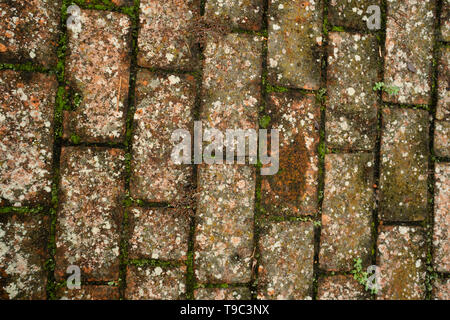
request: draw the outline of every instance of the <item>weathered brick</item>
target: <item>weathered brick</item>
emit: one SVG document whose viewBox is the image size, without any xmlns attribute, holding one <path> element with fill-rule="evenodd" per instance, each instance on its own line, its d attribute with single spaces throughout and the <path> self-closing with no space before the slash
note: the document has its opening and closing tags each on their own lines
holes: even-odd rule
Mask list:
<svg viewBox="0 0 450 320">
<path fill-rule="evenodd" d="M 318 179 L 318 157 L 317 148 L 319 140 L 320 107 L 315 102 L 315 97 L 311 95 L 304 96 L 297 93 L 274 93 L 269 96 L 269 106 L 267 112 L 271 118 L 271 128 L 279 130 L 280 139 L 279 152 L 279 170 L 277 174 L 262 176 L 261 196 L 263 208 L 267 214 L 284 215 L 288 216 L 313 215 L 317 213 Z"/>
<path fill-rule="evenodd" d="M 429 128 L 428 113 L 424 110 L 401 109 L 385 108 L 382 113 L 383 121 L 382 129 L 380 187 L 380 216 L 382 220 L 397 221 L 412 221 L 423 220 L 427 214 L 427 183 L 428 161 L 428 136 Z"/>
<path fill-rule="evenodd" d="M 441 120 L 450 121 L 450 73 L 449 69 L 450 63 L 450 48 L 446 47 L 441 49 L 440 54 L 440 59 L 438 65 L 438 95 L 436 115 L 436 119 Z"/>
<path fill-rule="evenodd" d="M 450 300 L 450 279 L 448 278 L 446 279 L 436 279 L 433 287 L 433 299 L 436 300 Z"/>
<path fill-rule="evenodd" d="M 376 5 L 381 8 L 381 0 L 331 0 L 329 4 L 328 13 L 328 20 L 331 25 L 336 26 L 341 26 L 353 29 L 360 30 L 368 30 L 367 25 L 367 19 L 372 15 L 367 13 L 368 7 L 372 5 Z M 381 20 L 381 14 L 380 17 Z"/>
<path fill-rule="evenodd" d="M 135 207 L 129 210 L 130 243 L 129 250 L 129 257 L 132 259 L 139 259 L 146 258 L 170 260 L 185 260 L 187 256 L 189 231 L 190 225 L 188 213 L 180 209 L 158 208 L 150 208 L 148 209 Z"/>
<path fill-rule="evenodd" d="M 369 264 L 372 245 L 371 227 L 374 204 L 373 177 L 374 158 L 372 154 L 360 153 L 362 154 L 328 154 L 325 158 L 325 185 L 322 218 L 322 225 L 319 261 L 322 268 L 335 271 L 351 271 L 354 259 L 361 258 L 364 265 Z"/>
<path fill-rule="evenodd" d="M 328 276 L 320 278 L 318 286 L 318 300 L 366 300 L 370 299 L 370 294 L 365 290 L 363 285 L 359 284 L 352 276 L 340 275 L 334 276 Z"/>
<path fill-rule="evenodd" d="M 59 26 L 61 6 L 61 1 L 55 0 L 40 0 L 28 1 L 11 0 L 0 2 L 0 61 L 11 63 L 36 63 L 48 68 L 55 66 L 57 61 L 57 46 L 59 35 Z"/>
<path fill-rule="evenodd" d="M 144 267 L 129 265 L 127 271 L 127 287 L 125 291 L 125 298 L 129 300 L 175 300 L 185 298 L 186 287 L 185 286 L 185 276 L 186 268 L 185 266 L 173 268 L 149 267 Z"/>
<path fill-rule="evenodd" d="M 381 288 L 378 292 L 377 299 L 390 300 L 402 300 L 425 299 L 426 255 L 426 241 L 423 230 L 418 227 L 394 226 L 386 226 L 381 228 L 378 239 L 378 245 L 377 264 L 380 268 L 379 273 L 379 284 Z"/>
<path fill-rule="evenodd" d="M 218 39 L 210 39 L 206 45 L 203 75 L 203 85 L 201 118 L 207 127 L 221 130 L 237 128 L 242 129 L 257 129 L 258 107 L 261 94 L 261 69 L 262 65 L 261 56 L 262 46 L 260 38 L 244 34 L 230 34 Z"/>
<path fill-rule="evenodd" d="M 50 200 L 53 142 L 53 111 L 58 83 L 54 76 L 37 73 L 32 73 L 9 71 L 0 71 L 0 201 L 0 205 L 11 204 L 15 206 L 42 204 L 48 204 Z"/>
<path fill-rule="evenodd" d="M 449 142 L 450 134 L 450 121 L 436 121 L 435 123 L 434 142 L 434 151 L 437 156 L 446 157 L 450 157 L 450 146 Z"/>
<path fill-rule="evenodd" d="M 64 112 L 64 130 L 63 137 L 67 139 L 77 135 L 84 142 L 122 142 L 125 133 L 126 107 L 128 97 L 129 77 L 130 70 L 131 24 L 129 17 L 123 14 L 103 11 L 81 10 L 81 28 L 68 28 L 68 53 L 65 72 L 73 97 L 73 110 Z M 81 97 L 81 101 L 77 102 L 76 95 Z"/>
<path fill-rule="evenodd" d="M 189 75 L 160 75 L 144 70 L 140 70 L 137 75 L 136 94 L 136 102 L 137 106 L 134 118 L 134 130 L 131 167 L 132 172 L 130 185 L 131 195 L 136 198 L 159 202 L 179 201 L 185 197 L 188 186 L 192 183 L 192 166 L 174 164 L 170 157 L 174 145 L 171 141 L 171 134 L 178 129 L 185 129 L 192 133 L 193 121 L 193 110 L 195 102 L 195 79 Z"/>
<path fill-rule="evenodd" d="M 44 266 L 47 257 L 47 242 L 49 223 L 48 218 L 29 214 L 31 215 L 0 215 L 0 299 L 7 299 L 24 300 L 37 299 L 41 300 L 46 298 L 46 293 L 47 271 Z"/>
<path fill-rule="evenodd" d="M 371 150 L 375 147 L 377 119 L 377 94 L 372 89 L 373 85 L 378 79 L 378 48 L 375 36 L 340 32 L 333 32 L 329 34 L 327 85 L 326 134 L 328 146 L 342 149 Z"/>
<path fill-rule="evenodd" d="M 251 293 L 249 289 L 244 287 L 230 287 L 228 288 L 201 288 L 194 291 L 194 296 L 196 300 L 251 300 Z"/>
<path fill-rule="evenodd" d="M 263 226 L 259 243 L 260 259 L 258 285 L 258 299 L 273 299 L 284 300 L 311 299 L 312 295 L 313 275 L 314 241 L 314 231 L 312 222 L 285 221 L 280 223 L 270 222 Z"/>
<path fill-rule="evenodd" d="M 450 0 L 443 0 L 441 16 L 441 34 L 442 40 L 446 41 L 450 41 Z"/>
<path fill-rule="evenodd" d="M 383 100 L 396 103 L 421 104 L 427 104 L 431 102 L 431 91 L 430 84 L 434 35 L 435 4 L 435 0 L 406 0 L 404 1 L 387 1 L 386 50 L 384 65 L 385 66 L 384 77 L 384 83 L 388 86 L 394 86 L 399 88 L 398 94 L 393 94 L 383 93 Z"/>
<path fill-rule="evenodd" d="M 322 47 L 322 11 L 323 1 L 319 0 L 310 2 L 301 0 L 272 0 L 269 2 L 268 15 L 268 78 L 271 83 L 283 86 L 316 90 L 320 87 Z"/>
<path fill-rule="evenodd" d="M 256 31 L 260 29 L 262 24 L 263 11 L 264 7 L 263 0 L 245 0 L 241 1 L 231 0 L 207 0 L 205 6 L 205 15 L 208 20 L 213 21 L 219 21 L 225 24 L 229 24 L 234 28 L 239 28 Z"/>
<path fill-rule="evenodd" d="M 133 0 L 110 0 L 111 2 L 117 6 L 132 6 L 133 4 Z M 97 4 L 102 1 L 96 0 L 85 0 L 83 1 L 87 4 L 93 4 L 93 5 Z"/>
<path fill-rule="evenodd" d="M 233 165 L 203 165 L 199 167 L 199 198 L 197 210 L 194 264 L 195 274 L 201 283 L 241 283 L 249 281 L 251 276 L 250 264 L 253 256 L 253 226 L 255 183 L 255 170 L 253 166 Z"/>
<path fill-rule="evenodd" d="M 81 289 L 69 289 L 64 287 L 58 290 L 57 297 L 61 300 L 119 300 L 119 294 L 118 287 L 105 285 L 81 285 Z"/>
<path fill-rule="evenodd" d="M 197 50 L 195 44 L 195 33 L 191 31 L 194 24 L 195 18 L 199 18 L 199 0 L 168 0 L 164 1 L 156 0 L 142 0 L 140 3 L 140 29 L 138 39 L 138 65 L 146 67 L 171 68 L 194 70 L 197 65 Z"/>
<path fill-rule="evenodd" d="M 449 236 L 450 228 L 450 163 L 437 163 L 435 170 L 435 202 L 434 206 L 435 210 L 434 219 L 434 228 L 433 241 L 434 249 L 433 253 L 434 259 L 434 266 L 436 270 L 443 272 L 450 272 L 450 240 Z"/>
<path fill-rule="evenodd" d="M 124 151 L 117 149 L 79 147 L 64 147 L 61 152 L 61 168 L 60 199 L 61 199 L 56 228 L 56 260 L 55 275 L 58 280 L 64 279 L 68 265 L 77 265 L 81 270 L 83 279 L 99 281 L 117 280 L 119 269 L 119 249 L 120 227 L 122 212 L 120 205 L 121 197 L 125 191 L 124 166 Z"/>
</svg>

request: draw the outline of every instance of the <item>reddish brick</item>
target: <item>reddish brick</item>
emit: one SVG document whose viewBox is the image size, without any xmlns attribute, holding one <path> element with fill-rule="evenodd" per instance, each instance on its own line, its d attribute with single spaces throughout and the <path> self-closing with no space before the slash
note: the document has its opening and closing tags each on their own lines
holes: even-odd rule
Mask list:
<svg viewBox="0 0 450 320">
<path fill-rule="evenodd" d="M 188 69 L 193 70 L 197 65 L 196 59 L 197 55 L 194 39 L 195 35 L 192 31 L 193 23 L 199 15 L 199 0 L 140 0 L 140 28 L 138 42 L 138 65 L 146 67 Z"/>
<path fill-rule="evenodd" d="M 57 45 L 59 37 L 59 26 L 61 6 L 61 1 L 55 0 L 35 0 L 31 1 L 15 0 L 9 0 L 0 2 L 0 61 L 11 63 L 25 63 L 30 62 L 39 64 L 47 68 L 55 66 L 57 61 Z"/>
<path fill-rule="evenodd" d="M 187 213 L 180 209 L 158 208 L 150 208 L 148 209 L 135 207 L 129 210 L 129 218 L 130 236 L 129 257 L 132 259 L 138 259 L 147 258 L 169 260 L 185 260 L 187 256 L 189 231 L 190 227 L 190 220 Z"/>
<path fill-rule="evenodd" d="M 417 227 L 395 226 L 386 226 L 381 228 L 378 239 L 378 245 L 377 264 L 380 268 L 379 275 L 379 284 L 381 288 L 378 293 L 378 299 L 389 300 L 412 300 L 425 298 L 426 255 L 427 251 L 426 246 L 426 242 L 423 230 Z"/>
<path fill-rule="evenodd" d="M 263 10 L 264 5 L 262 0 L 245 0 L 241 1 L 231 0 L 207 0 L 205 4 L 205 16 L 210 21 L 219 21 L 222 23 L 230 24 L 234 28 L 239 28 L 256 31 L 260 29 L 262 24 Z"/>
<path fill-rule="evenodd" d="M 403 1 L 387 1 L 386 49 L 385 59 L 384 82 L 386 86 L 394 86 L 399 88 L 398 94 L 393 94 L 383 93 L 383 100 L 388 102 L 414 104 L 427 104 L 431 102 L 431 91 L 430 84 L 434 35 L 435 5 L 436 1 L 432 0 L 405 0 Z"/>
<path fill-rule="evenodd" d="M 445 279 L 436 279 L 433 288 L 433 299 L 436 300 L 450 300 L 450 279 L 449 278 Z"/>
<path fill-rule="evenodd" d="M 314 241 L 314 231 L 312 222 L 285 221 L 280 223 L 270 222 L 266 223 L 263 227 L 259 243 L 260 259 L 258 285 L 258 299 L 273 299 L 282 300 L 311 299 L 312 295 L 313 275 Z"/>
<path fill-rule="evenodd" d="M 383 120 L 381 146 L 380 193 L 380 216 L 382 220 L 395 221 L 414 221 L 423 220 L 427 214 L 427 205 L 428 149 L 429 115 L 425 110 L 399 109 L 384 108 L 382 114 Z"/>
<path fill-rule="evenodd" d="M 127 287 L 125 293 L 125 298 L 131 300 L 170 300 L 185 299 L 185 276 L 186 268 L 185 266 L 174 268 L 164 269 L 160 267 L 144 267 L 134 266 L 128 266 L 127 275 Z"/>
<path fill-rule="evenodd" d="M 119 267 L 119 246 L 121 215 L 121 196 L 125 193 L 124 164 L 124 151 L 117 149 L 79 147 L 81 148 L 67 147 L 62 149 L 61 156 L 61 166 L 60 201 L 56 230 L 56 260 L 55 275 L 58 281 L 64 279 L 66 275 L 66 270 L 69 265 L 76 265 L 82 270 L 82 279 L 100 281 L 118 280 Z"/>
<path fill-rule="evenodd" d="M 446 272 L 450 272 L 450 240 L 449 236 L 450 228 L 450 163 L 437 163 L 435 170 L 435 201 L 434 208 L 435 212 L 434 217 L 434 229 L 433 240 L 434 250 L 433 254 L 434 258 L 434 266 L 437 271 Z"/>
<path fill-rule="evenodd" d="M 322 12 L 323 0 L 314 1 L 294 0 L 272 0 L 269 2 L 268 15 L 268 78 L 271 83 L 283 86 L 316 90 L 319 89 L 321 72 L 322 42 Z"/>
<path fill-rule="evenodd" d="M 164 202 L 179 201 L 186 196 L 187 187 L 192 183 L 192 166 L 174 164 L 171 159 L 171 154 L 174 143 L 170 141 L 172 133 L 178 129 L 185 129 L 192 132 L 193 122 L 193 110 L 195 102 L 195 79 L 188 75 L 161 75 L 152 73 L 146 70 L 139 70 L 137 77 L 136 102 L 137 106 L 134 118 L 134 130 L 131 167 L 132 173 L 130 185 L 131 193 L 133 197 L 149 201 Z"/>
<path fill-rule="evenodd" d="M 57 295 L 59 299 L 64 300 L 119 300 L 119 292 L 117 287 L 104 285 L 82 285 L 80 289 L 69 289 L 65 287 L 58 290 Z"/>
<path fill-rule="evenodd" d="M 201 288 L 194 291 L 194 296 L 196 300 L 251 300 L 251 293 L 249 289 L 244 287 L 230 287 L 228 288 Z"/>
<path fill-rule="evenodd" d="M 11 204 L 15 206 L 43 204 L 48 204 L 50 200 L 53 142 L 53 111 L 58 83 L 54 76 L 37 73 L 32 73 L 9 71 L 0 71 L 0 201 L 0 205 Z"/>
<path fill-rule="evenodd" d="M 41 300 L 46 298 L 46 293 L 47 271 L 45 268 L 45 261 L 49 258 L 47 254 L 47 242 L 49 222 L 47 217 L 42 217 L 38 215 L 26 214 L 28 215 L 0 215 L 0 299 L 31 300 Z"/>
<path fill-rule="evenodd" d="M 65 73 L 73 94 L 79 94 L 82 98 L 78 106 L 74 106 L 76 110 L 64 112 L 64 132 L 63 137 L 67 139 L 74 135 L 80 137 L 82 142 L 119 142 L 123 140 L 125 132 L 126 106 L 128 97 L 129 77 L 130 68 L 131 26 L 130 20 L 127 15 L 111 12 L 87 10 L 81 10 L 81 28 L 68 28 L 68 49 L 69 53 L 66 59 L 66 66 Z"/>
<path fill-rule="evenodd" d="M 323 277 L 319 280 L 318 291 L 318 300 L 366 300 L 370 299 L 370 294 L 365 290 L 363 285 L 359 284 L 352 276 L 337 275 L 335 276 L 331 276 Z"/>
<path fill-rule="evenodd" d="M 360 153 L 362 154 L 327 154 L 325 160 L 325 185 L 323 205 L 321 238 L 319 260 L 321 267 L 327 270 L 340 271 L 351 271 L 355 259 L 360 258 L 365 266 L 369 263 L 372 245 L 371 227 L 372 221 L 372 213 L 375 203 L 373 185 L 373 176 L 374 158 L 372 154 Z"/>
<path fill-rule="evenodd" d="M 317 148 L 319 140 L 319 131 L 317 125 L 320 121 L 320 108 L 315 102 L 315 97 L 311 95 L 304 96 L 296 93 L 272 93 L 269 98 L 269 105 L 267 113 L 271 116 L 271 128 L 279 130 L 280 139 L 279 164 L 280 168 L 278 174 L 262 176 L 261 198 L 263 207 L 267 214 L 284 215 L 288 216 L 315 215 L 317 211 L 318 173 L 318 159 Z"/>
<path fill-rule="evenodd" d="M 367 25 L 367 20 L 371 15 L 367 13 L 367 8 L 372 5 L 375 5 L 381 8 L 381 0 L 331 0 L 329 4 L 328 11 L 328 19 L 329 23 L 333 26 L 342 26 L 353 29 L 362 30 L 368 30 Z"/>
<path fill-rule="evenodd" d="M 242 283 L 250 281 L 251 273 L 250 265 L 253 257 L 253 228 L 255 181 L 255 171 L 253 166 L 229 165 L 203 165 L 199 167 L 199 198 L 197 210 L 194 264 L 195 275 L 201 283 Z"/>
<path fill-rule="evenodd" d="M 331 32 L 329 36 L 327 82 L 327 91 L 328 95 L 326 113 L 326 139 L 329 147 L 347 150 L 373 150 L 375 146 L 377 123 L 377 94 L 372 89 L 374 84 L 378 79 L 378 45 L 374 35 L 365 35 L 340 32 Z"/>
<path fill-rule="evenodd" d="M 242 129 L 257 129 L 258 108 L 261 94 L 261 55 L 262 47 L 260 38 L 244 34 L 230 34 L 219 39 L 212 39 L 206 44 L 203 77 L 203 95 L 201 117 L 207 127 L 221 130 L 237 128 Z"/>
</svg>

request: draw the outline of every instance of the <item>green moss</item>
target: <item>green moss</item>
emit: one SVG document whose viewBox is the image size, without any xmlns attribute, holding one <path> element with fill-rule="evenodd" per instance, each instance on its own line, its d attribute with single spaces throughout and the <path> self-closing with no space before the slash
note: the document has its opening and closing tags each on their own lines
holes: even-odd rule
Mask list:
<svg viewBox="0 0 450 320">
<path fill-rule="evenodd" d="M 81 138 L 77 135 L 76 134 L 72 134 L 70 138 L 70 140 L 73 142 L 71 143 L 78 144 L 81 142 Z"/>
<path fill-rule="evenodd" d="M 265 129 L 268 128 L 269 125 L 271 120 L 271 117 L 267 115 L 264 115 L 264 116 L 260 118 L 259 123 L 260 121 L 260 126 Z"/>
</svg>

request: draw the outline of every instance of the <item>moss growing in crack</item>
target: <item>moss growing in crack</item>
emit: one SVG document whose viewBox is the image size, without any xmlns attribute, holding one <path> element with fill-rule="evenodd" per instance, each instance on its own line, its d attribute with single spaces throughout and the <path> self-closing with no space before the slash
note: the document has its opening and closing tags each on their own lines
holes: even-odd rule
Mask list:
<svg viewBox="0 0 450 320">
<path fill-rule="evenodd" d="M 399 93 L 400 89 L 399 87 L 391 85 L 387 85 L 383 82 L 376 82 L 373 88 L 374 91 L 383 91 L 389 94 L 390 95 L 396 95 Z"/>
<path fill-rule="evenodd" d="M 260 123 L 261 128 L 265 129 L 268 128 L 269 124 L 270 124 L 271 118 L 269 115 L 265 115 L 261 117 L 259 121 Z"/>
<path fill-rule="evenodd" d="M 70 140 L 73 142 L 71 143 L 78 144 L 81 142 L 81 138 L 77 135 L 76 134 L 72 134 L 70 138 Z"/>
</svg>

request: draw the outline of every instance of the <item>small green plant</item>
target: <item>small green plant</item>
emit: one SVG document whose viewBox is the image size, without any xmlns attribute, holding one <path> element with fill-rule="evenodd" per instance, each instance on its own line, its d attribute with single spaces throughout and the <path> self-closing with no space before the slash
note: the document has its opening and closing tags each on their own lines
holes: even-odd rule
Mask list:
<svg viewBox="0 0 450 320">
<path fill-rule="evenodd" d="M 383 82 L 376 82 L 373 88 L 374 91 L 383 91 L 389 94 L 390 95 L 397 95 L 399 92 L 400 88 L 396 86 L 391 85 L 387 85 Z"/>
<path fill-rule="evenodd" d="M 77 144 L 79 144 L 81 142 L 81 138 L 77 135 L 76 134 L 72 134 L 70 138 L 72 142 L 72 143 Z"/>
<path fill-rule="evenodd" d="M 265 115 L 261 117 L 260 122 L 260 126 L 265 129 L 267 128 L 271 120 L 271 117 L 267 115 Z"/>
<path fill-rule="evenodd" d="M 364 271 L 363 272 L 362 259 L 358 258 L 354 260 L 354 269 L 349 273 L 353 274 L 354 279 L 359 283 L 364 286 L 366 291 L 370 291 L 373 294 L 377 294 L 378 291 L 376 287 L 372 288 L 369 287 L 369 284 L 368 273 Z"/>
</svg>

